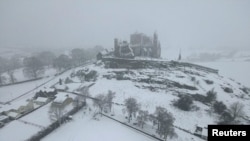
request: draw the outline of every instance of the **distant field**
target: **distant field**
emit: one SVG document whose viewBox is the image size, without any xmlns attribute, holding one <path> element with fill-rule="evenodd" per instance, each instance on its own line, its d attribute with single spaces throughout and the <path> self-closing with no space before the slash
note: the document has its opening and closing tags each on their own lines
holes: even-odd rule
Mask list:
<svg viewBox="0 0 250 141">
<path fill-rule="evenodd" d="M 221 74 L 223 76 L 229 77 L 236 80 L 237 81 L 248 87 L 250 87 L 250 62 L 232 62 L 228 62 L 224 61 L 226 62 L 212 62 L 196 63 L 198 64 L 206 66 L 217 69 L 219 69 L 219 74 Z"/>
</svg>

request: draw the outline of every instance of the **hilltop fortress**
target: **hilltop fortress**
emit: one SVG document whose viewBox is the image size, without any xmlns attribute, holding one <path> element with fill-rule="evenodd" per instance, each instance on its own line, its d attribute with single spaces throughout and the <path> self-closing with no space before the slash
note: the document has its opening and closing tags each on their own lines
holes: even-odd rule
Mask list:
<svg viewBox="0 0 250 141">
<path fill-rule="evenodd" d="M 150 37 L 142 33 L 135 33 L 130 35 L 130 43 L 129 43 L 126 41 L 119 41 L 116 37 L 114 40 L 114 55 L 115 57 L 126 58 L 133 58 L 138 56 L 143 57 L 160 58 L 161 56 L 161 48 L 157 33 L 154 33 L 153 37 Z"/>
</svg>

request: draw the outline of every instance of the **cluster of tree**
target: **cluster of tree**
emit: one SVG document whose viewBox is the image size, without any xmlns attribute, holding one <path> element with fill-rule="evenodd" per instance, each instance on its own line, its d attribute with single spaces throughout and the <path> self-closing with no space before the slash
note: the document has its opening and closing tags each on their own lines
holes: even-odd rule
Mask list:
<svg viewBox="0 0 250 141">
<path fill-rule="evenodd" d="M 94 103 L 94 106 L 98 107 L 101 114 L 103 111 L 103 109 L 108 109 L 108 111 L 105 111 L 107 112 L 109 111 L 110 113 L 112 109 L 112 106 L 113 100 L 115 96 L 115 92 L 113 92 L 109 90 L 107 94 L 106 95 L 102 94 L 100 94 L 96 96 L 93 105 Z"/>
<path fill-rule="evenodd" d="M 22 65 L 20 61 L 19 56 L 13 56 L 9 59 L 8 59 L 0 57 L 0 85 L 7 83 L 5 82 L 7 81 L 11 83 L 15 83 L 16 81 L 16 79 L 14 75 L 14 70 L 20 68 Z M 6 76 L 2 75 L 6 72 L 9 77 L 9 80 L 7 80 Z"/>
<path fill-rule="evenodd" d="M 228 109 L 227 106 L 222 102 L 221 101 L 219 102 L 216 101 L 213 105 L 213 108 L 216 113 L 220 115 L 219 125 L 220 124 L 236 124 L 240 121 L 237 121 L 239 118 L 244 116 L 244 105 L 239 102 L 232 103 L 229 107 Z"/>
<path fill-rule="evenodd" d="M 174 106 L 178 107 L 178 108 L 183 110 L 186 111 L 190 111 L 192 109 L 193 101 L 192 97 L 188 95 L 181 95 L 181 96 L 178 100 L 174 102 Z"/>
<path fill-rule="evenodd" d="M 62 116 L 64 115 L 65 111 L 62 107 L 57 106 L 53 106 L 52 103 L 49 110 L 49 116 L 50 120 L 54 122 L 57 121 L 58 121 L 59 124 L 63 123 L 62 122 Z"/>
<path fill-rule="evenodd" d="M 98 53 L 104 49 L 100 46 L 95 46 L 97 47 L 86 49 L 81 49 L 77 48 L 71 50 L 71 54 L 69 55 L 62 54 L 58 56 L 57 56 L 53 53 L 49 51 L 40 52 L 29 57 L 24 58 L 17 56 L 13 56 L 12 58 L 8 59 L 7 59 L 0 57 L 0 85 L 5 84 L 7 79 L 4 75 L 3 75 L 6 71 L 9 76 L 9 82 L 13 83 L 17 82 L 14 73 L 15 69 L 19 68 L 24 67 L 23 71 L 25 76 L 29 78 L 37 78 L 43 74 L 45 69 L 45 67 L 53 67 L 57 69 L 60 72 L 67 69 L 71 68 L 72 66 L 76 66 L 83 65 L 87 60 L 94 59 Z"/>
<path fill-rule="evenodd" d="M 97 77 L 98 76 L 97 71 L 93 70 L 88 69 L 90 68 L 87 68 L 79 70 L 77 72 L 73 74 L 72 72 L 72 76 L 74 76 L 78 77 L 78 78 L 81 82 L 94 80 L 95 81 Z"/>
<path fill-rule="evenodd" d="M 83 87 L 77 90 L 80 92 L 80 95 L 76 96 L 73 102 L 74 106 L 79 108 L 81 105 L 86 104 L 86 97 L 89 97 L 90 96 L 89 89 L 88 87 Z"/>
<path fill-rule="evenodd" d="M 193 104 L 193 99 L 205 103 L 212 103 L 212 105 L 215 101 L 216 103 L 217 94 L 218 93 L 213 90 L 215 89 L 213 89 L 209 90 L 206 94 L 206 96 L 198 94 L 192 95 L 193 96 L 185 95 L 181 95 L 179 99 L 178 100 L 174 102 L 174 106 L 178 107 L 180 109 L 185 111 L 189 111 L 194 107 Z"/>
<path fill-rule="evenodd" d="M 125 104 L 126 110 L 128 114 L 128 121 L 129 123 L 132 119 L 132 117 L 136 117 L 137 125 L 142 128 L 143 128 L 146 123 L 148 120 L 152 121 L 154 125 L 157 124 L 157 127 L 156 132 L 162 137 L 166 140 L 169 136 L 171 138 L 177 135 L 175 133 L 173 124 L 175 119 L 174 119 L 173 115 L 164 108 L 162 107 L 156 107 L 154 114 L 149 114 L 148 111 L 142 110 L 140 110 L 140 105 L 135 98 L 128 98 L 126 99 L 125 100 Z"/>
<path fill-rule="evenodd" d="M 162 107 L 156 107 L 155 113 L 150 117 L 153 117 L 154 122 L 157 124 L 157 128 L 156 132 L 162 137 L 166 140 L 169 136 L 171 138 L 175 136 L 176 136 L 176 134 L 174 130 L 173 124 L 175 119 L 174 119 L 173 115 L 164 108 Z"/>
</svg>

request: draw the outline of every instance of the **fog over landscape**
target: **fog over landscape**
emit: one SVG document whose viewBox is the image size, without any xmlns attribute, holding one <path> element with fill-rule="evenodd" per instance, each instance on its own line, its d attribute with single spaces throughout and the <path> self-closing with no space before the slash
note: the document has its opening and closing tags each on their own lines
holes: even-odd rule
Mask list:
<svg viewBox="0 0 250 141">
<path fill-rule="evenodd" d="M 0 48 L 14 47 L 15 48 L 39 48 L 84 47 L 89 47 L 97 45 L 101 45 L 107 48 L 113 47 L 113 38 L 118 37 L 122 39 L 128 39 L 130 34 L 136 32 L 142 32 L 148 34 L 152 34 L 156 31 L 159 35 L 160 41 L 164 51 L 170 48 L 174 48 L 179 50 L 179 48 L 212 50 L 229 49 L 249 50 L 250 42 L 250 12 L 249 8 L 250 2 L 246 0 L 239 1 L 233 0 L 218 0 L 203 1 L 191 0 L 187 1 L 183 0 L 165 0 L 147 1 L 141 0 L 127 1 L 105 0 L 98 1 L 98 0 L 89 1 L 83 0 L 40 0 L 36 1 L 30 0 L 21 1 L 17 0 L 2 0 L 0 3 Z"/>
<path fill-rule="evenodd" d="M 161 141 L 204 141 L 208 138 L 207 126 L 213 124 L 245 124 L 250 125 L 250 10 L 250 0 L 0 0 L 0 140 L 21 141 L 25 140 L 34 141 L 40 140 L 47 141 L 77 141 L 81 140 L 90 141 L 108 140 Z"/>
</svg>

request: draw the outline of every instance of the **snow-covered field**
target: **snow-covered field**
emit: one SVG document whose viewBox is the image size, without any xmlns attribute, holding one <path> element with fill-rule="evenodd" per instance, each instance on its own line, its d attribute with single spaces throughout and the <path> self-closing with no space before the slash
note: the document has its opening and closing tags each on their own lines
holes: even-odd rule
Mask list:
<svg viewBox="0 0 250 141">
<path fill-rule="evenodd" d="M 80 112 L 76 114 L 71 122 L 64 125 L 52 133 L 45 137 L 42 141 L 78 141 L 82 140 L 89 141 L 101 141 L 99 140 L 106 141 L 153 141 L 153 139 L 138 132 L 113 121 L 110 119 L 103 117 L 100 118 L 99 121 L 95 120 L 92 119 L 92 113 L 86 112 L 84 115 L 83 112 Z"/>
<path fill-rule="evenodd" d="M 22 141 L 26 140 L 33 135 L 40 131 L 41 131 L 41 129 L 31 125 L 27 124 L 26 124 L 23 122 L 21 122 L 16 120 L 14 121 L 13 121 L 4 127 L 5 128 L 0 129 L 0 140 L 3 141 Z"/>
<path fill-rule="evenodd" d="M 250 62 L 242 61 L 234 61 L 236 62 L 230 61 L 221 61 L 219 62 L 208 62 L 198 63 L 198 64 L 206 66 L 217 69 L 219 70 L 219 74 L 221 74 L 223 76 L 229 77 L 236 80 L 237 81 L 247 86 L 248 87 L 250 87 Z"/>
<path fill-rule="evenodd" d="M 32 78 L 27 77 L 23 72 L 23 68 L 19 68 L 19 69 L 14 70 L 13 75 L 15 79 L 15 82 L 20 82 L 29 80 Z M 49 67 L 51 68 L 45 68 L 44 74 L 39 75 L 39 77 L 49 77 L 55 75 L 57 72 L 57 70 L 53 68 Z M 3 75 L 6 79 L 6 80 L 5 84 L 9 84 L 11 83 L 8 73 L 6 72 L 7 73 L 3 73 Z"/>
<path fill-rule="evenodd" d="M 33 89 L 42 84 L 51 79 L 51 77 L 47 78 L 46 78 L 34 81 L 24 83 L 13 85 L 6 86 L 2 87 L 0 87 L 0 102 L 6 102 L 19 96 Z"/>
</svg>

